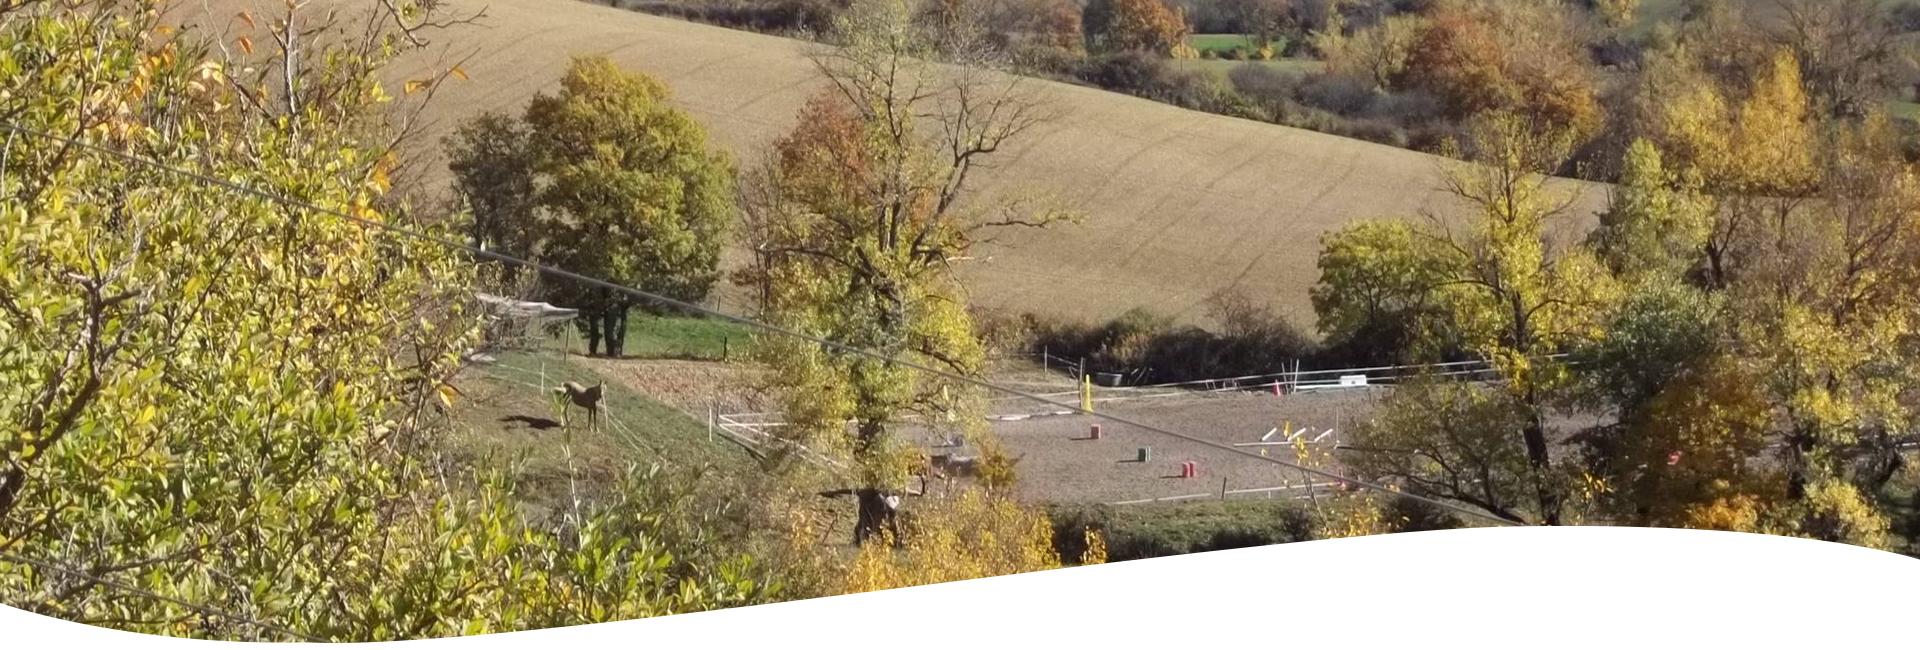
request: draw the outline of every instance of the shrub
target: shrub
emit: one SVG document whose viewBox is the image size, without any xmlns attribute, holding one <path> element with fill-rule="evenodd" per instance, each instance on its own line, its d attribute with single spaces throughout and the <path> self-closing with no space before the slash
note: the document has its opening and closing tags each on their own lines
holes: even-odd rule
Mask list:
<svg viewBox="0 0 1920 650">
<path fill-rule="evenodd" d="M 1302 81 L 1303 75 L 1263 65 L 1242 65 L 1233 67 L 1228 74 L 1228 79 L 1233 89 L 1245 97 L 1270 109 L 1293 103 L 1298 87 Z"/>
<path fill-rule="evenodd" d="M 1100 534 L 1106 544 L 1109 562 L 1313 540 L 1313 516 L 1294 501 L 1235 500 L 1125 506 L 1067 504 L 1050 507 L 1056 553 L 1063 557 L 1079 557 L 1085 548 L 1084 532 L 1090 529 Z"/>
<path fill-rule="evenodd" d="M 1227 91 L 1212 75 L 1202 71 L 1183 71 L 1172 68 L 1164 58 L 1146 52 L 1130 51 L 1096 57 L 1089 60 L 1082 73 L 1082 79 L 1101 88 L 1121 92 L 1197 110 L 1220 112 L 1231 104 L 1226 97 Z"/>
<path fill-rule="evenodd" d="M 1297 360 L 1311 360 L 1319 352 L 1316 344 L 1286 320 L 1261 307 L 1246 307 L 1238 317 L 1220 317 L 1221 308 L 1216 305 L 1211 310 L 1222 323 L 1222 334 L 1191 326 L 1178 326 L 1170 319 L 1143 309 L 1135 309 L 1101 326 L 1036 322 L 1033 328 L 1032 349 L 1071 358 L 1085 358 L 1089 370 L 1131 375 L 1136 382 L 1165 382 L 1273 372 Z"/>
<path fill-rule="evenodd" d="M 1090 58 L 1081 75 L 1084 81 L 1105 89 L 1145 96 L 1149 90 L 1163 84 L 1163 79 L 1171 73 L 1170 68 L 1161 57 L 1142 52 L 1130 51 Z"/>
<path fill-rule="evenodd" d="M 1297 89 L 1299 100 L 1304 104 L 1345 116 L 1356 116 L 1365 113 L 1373 103 L 1376 95 L 1371 82 L 1356 76 L 1345 74 L 1324 73 L 1309 76 Z"/>
</svg>

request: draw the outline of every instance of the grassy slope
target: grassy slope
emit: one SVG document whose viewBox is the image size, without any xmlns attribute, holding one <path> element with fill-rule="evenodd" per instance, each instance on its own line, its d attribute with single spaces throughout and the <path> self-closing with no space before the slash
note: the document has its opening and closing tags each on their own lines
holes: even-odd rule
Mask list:
<svg viewBox="0 0 1920 650">
<path fill-rule="evenodd" d="M 502 353 L 497 363 L 470 367 L 455 381 L 464 396 L 456 405 L 454 416 L 458 424 L 449 443 L 452 452 L 471 459 L 494 459 L 486 465 L 503 466 L 503 461 L 519 461 L 521 497 L 528 503 L 544 506 L 566 502 L 568 454 L 589 489 L 603 484 L 629 463 L 660 466 L 666 470 L 689 471 L 705 467 L 721 476 L 742 477 L 754 470 L 752 459 L 732 443 L 708 440 L 704 424 L 676 409 L 629 390 L 617 382 L 606 382 L 606 404 L 610 418 L 596 431 L 587 429 L 583 412 L 575 409 L 570 427 L 559 426 L 560 414 L 540 386 L 569 381 L 590 385 L 604 381 L 602 376 L 557 355 Z"/>
<path fill-rule="evenodd" d="M 1083 87 L 1035 80 L 1027 86 L 1046 97 L 1060 116 L 995 156 L 971 186 L 1000 195 L 1046 193 L 1075 203 L 1090 215 L 1084 225 L 1003 233 L 999 244 L 984 247 L 962 268 L 977 303 L 1079 318 L 1109 318 L 1133 306 L 1145 306 L 1189 320 L 1197 319 L 1206 294 L 1233 285 L 1273 299 L 1303 321 L 1310 318 L 1306 289 L 1318 278 L 1314 263 L 1319 235 L 1360 218 L 1458 212 L 1458 204 L 1437 191 L 1440 159 L 1381 145 L 1199 112 Z M 409 152 L 433 188 L 446 186 L 438 142 L 458 121 L 484 111 L 518 111 L 535 91 L 552 91 L 571 55 L 605 54 L 623 66 L 655 76 L 674 90 L 675 102 L 708 127 L 716 142 L 750 164 L 766 144 L 791 127 L 797 110 L 821 85 L 799 42 L 563 0 L 445 0 L 445 10 L 455 15 L 487 10 L 480 26 L 455 27 L 390 71 L 397 80 L 426 77 L 464 58 L 471 81 L 452 81 L 433 97 Z M 1592 186 L 1569 183 L 1584 193 L 1577 210 L 1590 214 L 1602 197 Z M 233 25 L 233 6 L 214 4 L 212 26 Z M 353 6 L 364 0 L 320 0 Z"/>
</svg>

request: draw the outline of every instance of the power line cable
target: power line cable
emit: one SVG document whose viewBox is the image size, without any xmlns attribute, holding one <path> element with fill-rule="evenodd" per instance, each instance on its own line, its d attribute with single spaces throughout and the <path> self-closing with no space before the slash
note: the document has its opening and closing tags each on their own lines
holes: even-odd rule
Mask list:
<svg viewBox="0 0 1920 650">
<path fill-rule="evenodd" d="M 181 599 L 160 594 L 143 588 L 48 561 L 35 559 L 0 551 L 0 560 L 27 565 L 84 579 L 89 582 L 176 605 L 206 616 L 224 619 L 307 641 L 326 642 L 327 639 L 302 633 L 251 617 L 192 603 Z"/>
<path fill-rule="evenodd" d="M 1326 478 L 1389 495 L 1405 498 L 1500 525 L 1526 525 L 1520 522 L 1434 498 L 1402 491 L 1381 484 L 1349 477 L 1337 473 L 1247 451 L 1225 444 L 1147 424 L 1133 419 L 1081 409 L 1078 405 L 1061 402 L 913 361 L 906 360 L 635 288 L 496 252 L 462 242 L 358 216 L 305 201 L 276 195 L 253 187 L 64 136 L 35 130 L 10 121 L 0 121 L 7 129 L 120 159 L 283 205 L 297 207 L 403 237 L 463 251 L 484 259 L 510 264 L 687 311 L 699 313 L 779 335 L 791 337 L 850 354 L 867 357 L 991 391 L 997 391 L 1112 422 Z"/>
</svg>

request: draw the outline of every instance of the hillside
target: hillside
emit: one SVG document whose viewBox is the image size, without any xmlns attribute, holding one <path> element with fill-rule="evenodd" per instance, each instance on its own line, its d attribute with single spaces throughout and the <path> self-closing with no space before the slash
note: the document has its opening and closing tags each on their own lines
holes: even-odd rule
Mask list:
<svg viewBox="0 0 1920 650">
<path fill-rule="evenodd" d="M 1303 325 L 1312 323 L 1306 292 L 1318 276 L 1314 266 L 1319 235 L 1357 218 L 1454 212 L 1458 207 L 1436 191 L 1440 159 L 1415 152 L 1307 131 L 1191 111 L 1104 91 L 1053 82 L 1034 81 L 1060 116 L 999 156 L 973 187 L 999 192 L 1044 192 L 1074 201 L 1090 216 L 1084 225 L 1010 234 L 962 268 L 977 304 L 1075 318 L 1104 318 L 1141 305 L 1191 321 L 1201 319 L 1200 302 L 1213 290 L 1234 286 L 1272 299 Z M 461 119 L 486 111 L 517 111 L 535 91 L 551 90 L 571 55 L 601 54 L 666 82 L 682 105 L 745 165 L 789 127 L 799 107 L 821 84 L 804 53 L 807 43 L 564 0 L 445 0 L 447 16 L 487 10 L 479 25 L 455 27 L 393 69 L 395 79 L 419 78 L 471 54 L 464 67 L 471 81 L 451 81 L 433 97 L 412 147 L 425 168 L 444 174 L 437 143 Z M 1589 214 L 1604 198 L 1595 186 L 1579 185 L 1584 194 L 1573 209 Z M 427 182 L 443 188 L 443 174 Z"/>
</svg>

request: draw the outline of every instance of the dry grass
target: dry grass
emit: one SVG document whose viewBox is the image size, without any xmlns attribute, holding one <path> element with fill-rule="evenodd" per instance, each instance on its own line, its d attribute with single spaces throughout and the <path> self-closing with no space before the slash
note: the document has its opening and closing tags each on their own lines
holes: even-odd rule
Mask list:
<svg viewBox="0 0 1920 650">
<path fill-rule="evenodd" d="M 1271 299 L 1298 320 L 1310 320 L 1306 290 L 1316 279 L 1318 236 L 1359 218 L 1455 212 L 1459 207 L 1436 191 L 1440 159 L 1410 151 L 1307 131 L 1192 111 L 1089 88 L 1034 80 L 1061 116 L 996 157 L 974 186 L 988 193 L 1048 193 L 1074 202 L 1090 215 L 1084 226 L 1009 233 L 1002 244 L 984 248 L 963 270 L 977 304 L 1074 318 L 1105 319 L 1140 305 L 1193 322 L 1201 318 L 1199 303 L 1213 290 L 1235 286 Z M 437 92 L 410 147 L 429 187 L 446 187 L 439 142 L 459 121 L 485 111 L 517 112 L 536 91 L 552 91 L 572 55 L 601 55 L 666 82 L 680 104 L 740 161 L 754 161 L 767 144 L 790 128 L 802 101 L 822 86 L 799 41 L 679 21 L 581 2 L 550 0 L 444 0 L 447 16 L 487 10 L 481 25 L 452 28 L 390 70 L 396 95 L 401 80 L 428 77 L 471 54 L 464 67 L 471 81 L 452 80 Z M 244 0 L 216 2 L 209 25 L 222 26 Z M 1577 209 L 1590 213 L 1603 197 L 1594 186 L 1568 184 L 1584 193 Z M 310 12 L 332 5 L 357 6 L 369 0 L 321 0 Z"/>
</svg>

